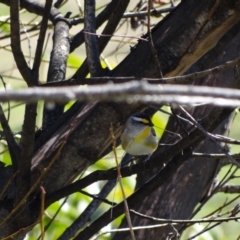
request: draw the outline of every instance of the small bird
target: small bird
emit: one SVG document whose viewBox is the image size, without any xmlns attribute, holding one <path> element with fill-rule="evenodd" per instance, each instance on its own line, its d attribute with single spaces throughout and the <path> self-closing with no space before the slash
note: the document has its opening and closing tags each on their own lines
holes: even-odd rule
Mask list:
<svg viewBox="0 0 240 240">
<path fill-rule="evenodd" d="M 133 115 L 129 117 L 126 123 L 125 127 L 121 136 L 121 143 L 122 147 L 126 152 L 126 153 L 130 154 L 134 156 L 145 155 L 151 155 L 156 149 L 158 145 L 158 139 L 157 139 L 155 131 L 153 127 L 154 126 L 149 115 L 145 112 L 142 112 L 134 114 Z"/>
</svg>

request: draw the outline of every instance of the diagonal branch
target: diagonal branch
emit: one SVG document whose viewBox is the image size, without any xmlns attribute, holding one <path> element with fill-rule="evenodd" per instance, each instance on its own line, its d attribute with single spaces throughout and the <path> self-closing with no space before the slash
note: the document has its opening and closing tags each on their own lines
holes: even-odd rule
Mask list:
<svg viewBox="0 0 240 240">
<path fill-rule="evenodd" d="M 27 64 L 21 49 L 20 29 L 19 9 L 19 0 L 10 0 L 10 16 L 11 22 L 10 26 L 11 30 L 11 46 L 14 58 L 18 68 L 22 76 L 26 82 L 28 86 L 32 86 L 34 85 L 31 71 Z"/>
<path fill-rule="evenodd" d="M 175 171 L 186 161 L 191 157 L 191 152 L 193 148 L 197 146 L 197 144 L 205 138 L 202 134 L 200 136 L 199 134 L 187 140 L 190 142 L 186 148 L 182 148 L 183 152 L 176 154 L 171 161 L 150 180 L 141 187 L 133 194 L 127 199 L 130 208 L 133 208 L 137 202 L 141 201 L 147 196 L 169 179 Z M 92 233 L 99 230 L 117 217 L 122 214 L 124 207 L 123 202 L 114 207 L 113 212 L 111 209 L 105 213 L 82 231 L 77 235 L 75 239 L 87 240 L 94 234 Z M 219 110 L 213 111 L 210 115 L 202 124 L 205 128 L 211 131 L 217 127 L 219 123 L 223 121 L 226 117 L 227 113 L 218 109 Z M 190 136 L 197 131 L 199 133 L 199 129 L 195 129 L 190 135 Z M 111 220 L 109 217 L 112 211 Z"/>
<path fill-rule="evenodd" d="M 18 167 L 18 161 L 20 149 L 18 144 L 15 139 L 12 132 L 7 120 L 5 116 L 1 104 L 0 107 L 0 122 L 3 129 L 3 132 L 5 136 L 6 140 L 7 141 L 10 154 L 14 171 L 16 171 Z"/>
<path fill-rule="evenodd" d="M 236 58 L 236 59 L 227 62 L 216 67 L 201 71 L 187 74 L 185 75 L 172 77 L 156 78 L 145 78 L 141 79 L 144 80 L 152 84 L 189 84 L 193 82 L 194 80 L 205 77 L 222 72 L 235 67 L 236 65 L 240 64 L 240 58 Z M 134 80 L 140 80 L 139 78 L 133 77 L 108 77 L 104 76 L 106 77 L 96 77 L 85 79 L 87 78 L 78 78 L 76 79 L 72 78 L 68 80 L 62 81 L 58 81 L 49 83 L 45 83 L 40 86 L 64 86 L 81 85 L 85 85 L 85 84 L 89 85 L 102 84 L 110 82 L 110 81 L 114 83 L 125 83 Z"/>
<path fill-rule="evenodd" d="M 33 67 L 33 71 L 38 81 L 39 69 L 41 61 L 43 48 L 44 44 L 45 37 L 48 25 L 48 21 L 52 5 L 52 0 L 47 0 L 45 6 L 44 12 L 41 25 L 39 34 L 37 47 L 36 50 L 34 62 Z"/>
<path fill-rule="evenodd" d="M 240 167 L 240 165 L 229 153 L 212 135 L 213 134 L 208 133 L 191 115 L 181 106 L 180 107 L 181 110 L 184 114 L 197 128 L 208 138 L 224 153 L 229 160 L 233 164 L 239 167 Z"/>
<path fill-rule="evenodd" d="M 73 237 L 77 232 L 78 230 L 82 228 L 91 217 L 92 215 L 100 205 L 102 202 L 102 201 L 98 199 L 101 198 L 105 199 L 116 184 L 116 180 L 109 180 L 104 186 L 101 191 L 98 195 L 99 198 L 97 199 L 92 200 L 92 201 L 87 207 L 84 211 L 72 224 L 72 225 L 67 228 L 60 237 L 59 240 L 69 239 Z"/>
<path fill-rule="evenodd" d="M 21 0 L 20 3 L 20 7 L 23 8 L 24 8 L 31 13 L 34 13 L 38 15 L 43 16 L 45 12 L 44 11 L 45 9 L 44 4 L 38 1 L 30 0 Z M 52 7 L 51 10 L 49 17 L 49 18 L 53 23 L 59 15 L 61 15 L 58 9 L 54 7 Z M 5 4 L 9 6 L 10 6 L 11 2 L 12 1 L 6 0 L 0 0 L 0 2 Z M 15 2 L 14 0 L 13 2 Z"/>
<path fill-rule="evenodd" d="M 100 205 L 103 202 L 110 204 L 113 206 L 114 205 L 111 201 L 111 203 L 107 202 L 109 200 L 105 200 L 108 195 L 112 190 L 116 184 L 117 180 L 113 179 L 107 182 L 101 190 L 101 191 L 97 196 L 97 197 L 92 200 L 92 201 L 88 206 L 82 213 L 73 223 L 70 227 L 66 229 L 59 239 L 59 240 L 64 239 L 69 239 L 75 235 L 79 229 L 81 229 L 85 224 L 91 217 L 96 210 Z M 122 162 L 121 163 L 121 167 L 125 165 L 127 163 L 128 159 L 129 158 L 123 158 Z"/>
<path fill-rule="evenodd" d="M 122 177 L 126 177 L 141 172 L 158 167 L 162 167 L 162 162 L 169 162 L 176 154 L 181 154 L 182 150 L 188 147 L 201 139 L 205 138 L 205 137 L 198 128 L 177 143 L 163 153 L 161 153 L 161 162 L 156 160 L 158 158 L 153 155 L 149 161 L 136 164 L 131 167 L 125 167 L 121 169 L 121 173 Z M 96 181 L 103 180 L 108 180 L 116 178 L 117 172 L 114 168 L 106 171 L 96 171 L 90 174 L 84 178 L 77 181 L 73 183 L 47 195 L 46 200 L 46 205 L 56 201 L 77 191 L 91 184 Z M 211 126 L 215 120 L 215 124 L 223 118 L 226 117 L 223 113 L 227 114 L 223 111 L 222 115 L 216 120 L 217 116 L 218 116 L 222 110 L 216 109 L 206 118 L 202 121 L 201 125 L 209 129 L 209 125 Z"/>
</svg>

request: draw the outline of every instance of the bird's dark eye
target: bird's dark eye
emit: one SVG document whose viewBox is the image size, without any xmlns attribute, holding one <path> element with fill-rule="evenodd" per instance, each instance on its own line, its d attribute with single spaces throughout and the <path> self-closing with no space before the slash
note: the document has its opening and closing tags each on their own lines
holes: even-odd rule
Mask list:
<svg viewBox="0 0 240 240">
<path fill-rule="evenodd" d="M 151 127 L 151 131 L 154 137 L 155 135 L 156 137 L 156 132 L 153 127 L 152 129 Z"/>
</svg>

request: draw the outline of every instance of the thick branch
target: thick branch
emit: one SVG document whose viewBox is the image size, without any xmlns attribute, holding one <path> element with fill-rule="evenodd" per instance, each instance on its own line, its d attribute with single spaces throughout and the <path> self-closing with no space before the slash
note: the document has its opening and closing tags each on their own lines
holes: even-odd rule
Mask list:
<svg viewBox="0 0 240 240">
<path fill-rule="evenodd" d="M 174 155 L 173 159 L 160 171 L 150 180 L 141 187 L 133 194 L 127 199 L 129 207 L 132 208 L 139 202 L 151 193 L 157 188 L 165 183 L 185 161 L 191 157 L 191 150 L 195 148 L 200 141 L 204 139 L 203 135 L 195 134 L 198 128 L 189 135 L 196 135 L 189 139 L 189 144 L 187 148 L 182 148 L 183 152 Z M 99 230 L 108 223 L 113 220 L 121 214 L 122 214 L 124 209 L 123 206 L 123 202 L 116 206 L 105 213 L 90 225 L 83 230 L 75 239 L 89 239 L 93 235 L 93 229 L 95 229 L 94 231 Z M 219 110 L 214 110 L 211 114 L 202 124 L 206 130 L 211 131 L 221 122 L 227 117 L 226 112 Z M 110 212 L 112 212 L 112 219 L 109 219 Z M 155 161 L 159 161 L 158 157 Z M 153 156 L 153 162 L 154 160 L 154 154 Z"/>
<path fill-rule="evenodd" d="M 131 167 L 126 167 L 121 169 L 121 176 L 124 177 L 130 176 L 134 174 L 152 169 L 156 167 L 162 167 L 162 163 L 168 162 L 176 155 L 181 153 L 183 149 L 184 149 L 195 144 L 196 141 L 203 140 L 204 136 L 200 130 L 196 129 L 187 136 L 174 145 L 163 153 L 161 155 L 161 161 L 157 161 L 157 157 L 154 153 L 150 160 L 134 165 Z M 102 171 L 97 171 L 90 174 L 84 178 L 73 183 L 61 189 L 54 192 L 47 196 L 47 203 L 50 204 L 50 203 L 67 196 L 91 184 L 96 181 L 103 180 L 108 180 L 116 178 L 117 174 L 117 171 L 113 169 L 114 170 Z M 212 124 L 217 117 L 221 112 L 221 110 L 217 109 L 206 118 L 201 123 L 204 128 L 209 129 Z M 227 117 L 222 114 L 222 118 Z"/>
<path fill-rule="evenodd" d="M 59 19 L 55 22 L 54 29 L 53 44 L 53 48 L 51 54 L 50 62 L 48 70 L 47 82 L 62 81 L 65 79 L 67 59 L 69 54 L 70 47 L 69 38 L 69 26 L 65 19 L 62 16 L 58 18 Z M 62 115 L 64 107 L 64 106 L 60 104 L 56 104 L 55 108 L 53 109 L 49 109 L 46 105 L 44 106 L 43 121 L 43 130 L 47 130 L 50 126 L 54 124 L 58 118 Z"/>
<path fill-rule="evenodd" d="M 171 77 L 165 78 L 142 78 L 142 80 L 144 80 L 152 84 L 189 84 L 193 82 L 195 80 L 201 78 L 207 77 L 211 75 L 219 73 L 235 67 L 236 65 L 240 64 L 240 58 L 237 58 L 237 59 L 230 61 L 213 68 L 202 71 L 192 73 L 180 76 Z M 132 80 L 139 80 L 139 78 L 133 77 L 96 77 L 92 78 L 83 78 L 71 79 L 63 81 L 59 81 L 50 83 L 43 84 L 40 86 L 63 86 L 84 85 L 93 85 L 107 83 L 111 82 L 116 83 L 124 83 L 128 82 Z"/>
<path fill-rule="evenodd" d="M 27 194 L 30 189 L 31 164 L 33 153 L 34 145 L 35 131 L 37 111 L 37 104 L 26 104 L 26 106 L 23 126 L 21 140 L 21 150 L 18 167 L 19 174 L 18 175 L 16 199 L 16 206 L 25 198 Z M 20 227 L 24 227 L 31 223 L 32 219 L 31 220 L 31 215 L 29 207 L 29 203 L 30 202 L 26 201 L 21 207 L 21 214 L 17 215 L 17 220 Z"/>
<path fill-rule="evenodd" d="M 89 86 L 88 88 L 76 89 L 75 87 L 43 88 L 37 88 L 37 87 L 28 89 L 16 90 L 0 91 L 0 101 L 4 102 L 9 100 L 15 101 L 36 102 L 40 100 L 43 100 L 51 102 L 66 102 L 71 100 L 86 101 L 105 101 L 107 102 L 112 101 L 121 102 L 142 103 L 162 103 L 166 104 L 171 103 L 193 105 L 198 104 L 209 104 L 213 106 L 223 106 L 236 107 L 240 105 L 240 90 L 232 89 L 224 89 L 216 87 L 195 86 L 169 85 L 159 85 L 157 89 L 156 86 L 149 84 L 144 81 L 137 82 L 133 80 L 133 82 L 121 84 L 110 84 Z"/>
</svg>

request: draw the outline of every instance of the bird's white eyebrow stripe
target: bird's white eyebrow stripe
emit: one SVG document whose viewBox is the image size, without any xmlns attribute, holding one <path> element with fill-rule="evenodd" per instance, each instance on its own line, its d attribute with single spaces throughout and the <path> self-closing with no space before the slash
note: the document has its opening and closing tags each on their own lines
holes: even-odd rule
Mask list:
<svg viewBox="0 0 240 240">
<path fill-rule="evenodd" d="M 136 117 L 133 116 L 132 119 L 139 122 L 142 122 L 142 118 Z"/>
</svg>

